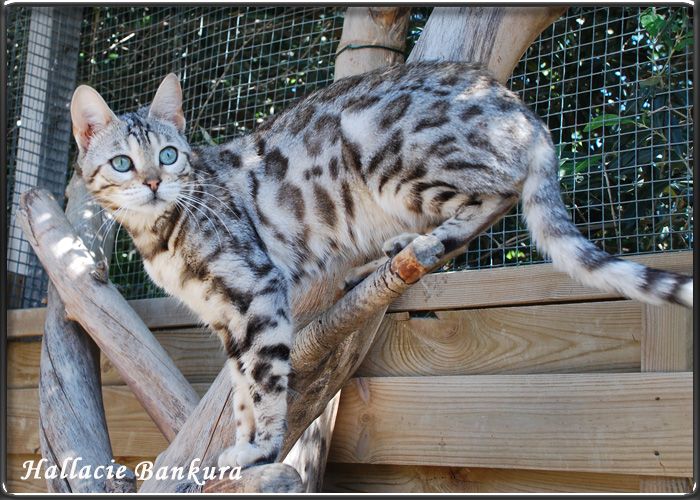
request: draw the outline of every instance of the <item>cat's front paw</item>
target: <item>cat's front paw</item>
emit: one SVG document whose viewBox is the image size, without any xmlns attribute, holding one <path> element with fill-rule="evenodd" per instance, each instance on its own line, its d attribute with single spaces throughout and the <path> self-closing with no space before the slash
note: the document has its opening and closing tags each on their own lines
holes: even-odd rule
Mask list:
<svg viewBox="0 0 700 500">
<path fill-rule="evenodd" d="M 226 449 L 218 456 L 218 465 L 219 469 L 226 466 L 232 468 L 239 467 L 243 468 L 255 465 L 274 462 L 276 454 L 262 448 L 253 443 L 246 442 L 242 442 Z"/>
</svg>

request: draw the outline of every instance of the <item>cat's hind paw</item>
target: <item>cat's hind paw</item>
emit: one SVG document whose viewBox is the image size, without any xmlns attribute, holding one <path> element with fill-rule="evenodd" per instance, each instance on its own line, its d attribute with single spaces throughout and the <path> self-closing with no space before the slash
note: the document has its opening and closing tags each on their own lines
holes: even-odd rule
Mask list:
<svg viewBox="0 0 700 500">
<path fill-rule="evenodd" d="M 341 292 L 346 293 L 356 286 L 377 269 L 386 262 L 387 258 L 383 256 L 382 258 L 376 259 L 366 264 L 351 269 L 348 274 L 344 279 Z"/>
<path fill-rule="evenodd" d="M 387 257 L 392 258 L 412 242 L 421 235 L 415 233 L 403 233 L 390 239 L 385 242 L 382 247 L 382 251 L 384 252 Z"/>
<path fill-rule="evenodd" d="M 229 467 L 233 468 L 238 467 L 245 468 L 254 465 L 258 465 L 266 463 L 271 463 L 275 461 L 277 453 L 272 453 L 268 450 L 262 448 L 253 443 L 245 442 L 237 443 L 234 446 L 227 448 L 219 455 L 217 464 L 219 468 L 225 467 Z"/>
</svg>

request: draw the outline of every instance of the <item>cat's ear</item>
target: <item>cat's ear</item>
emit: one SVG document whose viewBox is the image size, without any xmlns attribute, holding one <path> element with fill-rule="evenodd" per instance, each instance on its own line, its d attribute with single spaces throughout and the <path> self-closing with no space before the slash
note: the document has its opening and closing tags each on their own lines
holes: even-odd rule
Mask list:
<svg viewBox="0 0 700 500">
<path fill-rule="evenodd" d="M 185 120 L 182 108 L 182 92 L 178 77 L 174 73 L 170 73 L 164 79 L 160 85 L 150 106 L 149 113 L 149 117 L 152 117 L 170 122 L 176 127 L 179 132 L 184 132 L 185 128 Z"/>
<path fill-rule="evenodd" d="M 72 128 L 74 137 L 81 151 L 86 150 L 94 134 L 103 129 L 117 118 L 97 91 L 86 85 L 80 85 L 74 92 L 71 103 L 71 108 Z"/>
</svg>

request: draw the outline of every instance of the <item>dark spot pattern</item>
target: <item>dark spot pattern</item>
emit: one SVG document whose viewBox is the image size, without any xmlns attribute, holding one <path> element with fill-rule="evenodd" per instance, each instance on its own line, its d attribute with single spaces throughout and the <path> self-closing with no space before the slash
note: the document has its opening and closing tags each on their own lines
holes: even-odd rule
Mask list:
<svg viewBox="0 0 700 500">
<path fill-rule="evenodd" d="M 305 203 L 302 190 L 297 186 L 289 182 L 283 182 L 279 187 L 277 193 L 277 203 L 281 206 L 291 211 L 299 222 L 303 220 L 305 213 Z"/>
<path fill-rule="evenodd" d="M 266 154 L 264 159 L 265 165 L 265 174 L 272 177 L 279 181 L 285 178 L 288 168 L 288 158 L 284 155 L 282 153 L 279 148 L 275 148 Z"/>
<path fill-rule="evenodd" d="M 338 177 L 339 170 L 338 169 L 338 161 L 337 157 L 334 156 L 329 162 L 329 172 L 332 180 L 336 180 Z"/>
<path fill-rule="evenodd" d="M 295 110 L 296 112 L 293 120 L 289 127 L 290 132 L 295 135 L 302 131 L 311 121 L 316 111 L 315 106 L 311 104 L 306 104 Z"/>
<path fill-rule="evenodd" d="M 233 168 L 240 168 L 241 164 L 241 159 L 239 155 L 225 149 L 224 149 L 219 152 L 219 160 L 224 164 L 229 166 Z"/>
<path fill-rule="evenodd" d="M 337 222 L 337 216 L 335 206 L 335 204 L 327 190 L 316 182 L 314 185 L 314 191 L 316 210 L 318 216 L 325 224 L 331 228 L 334 228 Z"/>
<path fill-rule="evenodd" d="M 411 103 L 411 95 L 407 93 L 399 96 L 393 99 L 385 106 L 380 115 L 381 118 L 379 124 L 380 128 L 386 129 L 398 122 L 403 117 Z"/>
<path fill-rule="evenodd" d="M 479 105 L 473 104 L 467 107 L 461 111 L 459 116 L 462 121 L 466 122 L 476 117 L 481 115 L 483 113 L 483 109 Z"/>
</svg>

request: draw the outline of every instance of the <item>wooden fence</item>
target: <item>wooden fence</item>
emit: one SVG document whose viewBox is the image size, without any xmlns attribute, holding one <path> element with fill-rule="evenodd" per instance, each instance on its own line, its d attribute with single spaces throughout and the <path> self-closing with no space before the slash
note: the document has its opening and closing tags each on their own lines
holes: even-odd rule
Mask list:
<svg viewBox="0 0 700 500">
<path fill-rule="evenodd" d="M 372 347 L 353 379 L 343 388 L 324 483 L 324 492 L 416 492 L 689 491 L 692 479 L 692 311 L 676 306 L 648 306 L 586 288 L 553 270 L 549 263 L 522 267 L 428 275 L 391 305 Z M 8 487 L 10 492 L 46 492 L 44 479 L 21 481 L 23 461 L 39 459 L 38 375 L 44 309 L 8 311 Z M 196 320 L 169 298 L 130 302 L 201 396 L 218 373 L 225 359 L 218 339 L 196 327 Z M 168 444 L 107 359 L 102 358 L 103 395 L 112 446 L 117 462 L 132 466 L 143 460 L 152 461 Z M 679 252 L 630 258 L 647 265 L 692 274 L 692 252 Z M 415 313 L 435 310 L 433 315 Z"/>
</svg>

